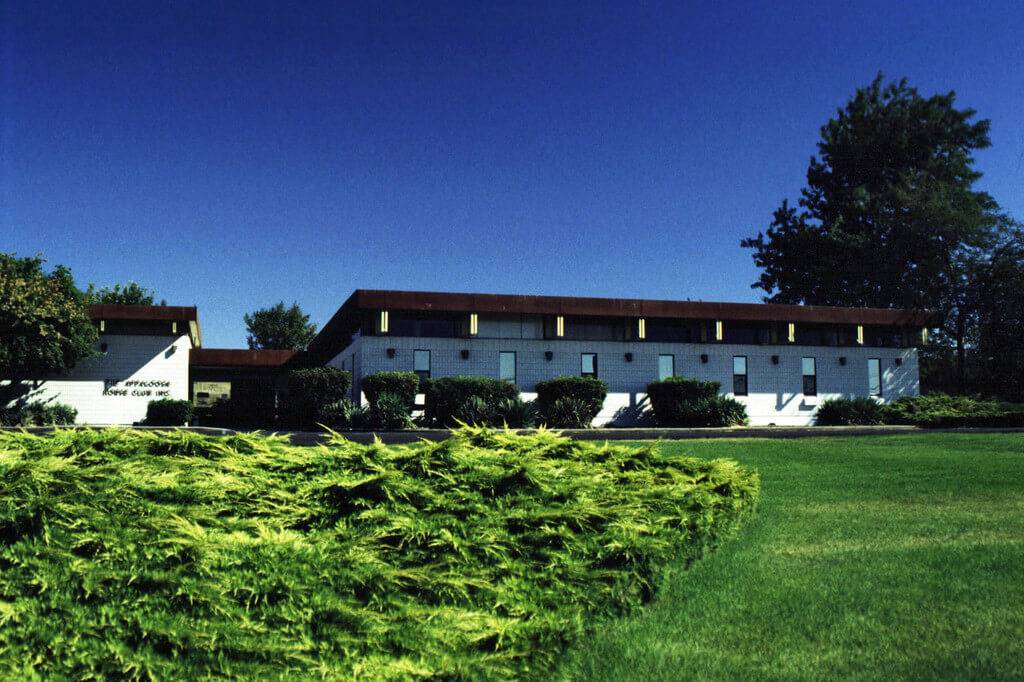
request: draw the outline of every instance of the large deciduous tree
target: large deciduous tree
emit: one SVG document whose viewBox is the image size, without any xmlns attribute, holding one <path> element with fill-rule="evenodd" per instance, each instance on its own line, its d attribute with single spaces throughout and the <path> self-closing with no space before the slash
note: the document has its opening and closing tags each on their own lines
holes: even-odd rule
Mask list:
<svg viewBox="0 0 1024 682">
<path fill-rule="evenodd" d="M 20 386 L 25 382 L 68 371 L 80 360 L 92 354 L 97 340 L 97 332 L 88 315 L 84 294 L 76 288 L 70 271 L 61 265 L 48 272 L 43 269 L 44 259 L 37 257 L 20 258 L 12 254 L 0 253 L 0 379 L 9 379 L 12 383 L 0 391 L 0 401 L 5 402 L 18 394 Z"/>
<path fill-rule="evenodd" d="M 765 290 L 769 302 L 851 306 L 927 308 L 942 314 L 942 330 L 955 346 L 960 383 L 963 388 L 965 357 L 971 331 L 972 269 L 992 249 L 1002 224 L 996 202 L 987 194 L 974 188 L 980 174 L 974 167 L 973 153 L 990 145 L 988 120 L 974 120 L 975 110 L 955 108 L 955 93 L 923 97 L 903 80 L 885 85 L 880 74 L 869 86 L 857 90 L 853 98 L 822 127 L 817 156 L 811 158 L 798 207 L 784 201 L 767 230 L 740 243 L 754 250 L 753 258 L 763 272 L 753 287 Z"/>
<path fill-rule="evenodd" d="M 105 304 L 135 305 L 154 305 L 156 293 L 132 281 L 125 285 L 116 284 L 111 287 L 96 288 L 94 284 L 90 284 L 86 294 L 87 299 L 92 303 Z M 161 300 L 159 305 L 166 305 L 166 300 Z"/>
<path fill-rule="evenodd" d="M 316 325 L 309 322 L 309 316 L 303 312 L 296 302 L 290 307 L 286 308 L 283 301 L 273 306 L 244 315 L 244 320 L 248 333 L 247 341 L 250 349 L 271 349 L 304 350 L 316 335 Z"/>
</svg>

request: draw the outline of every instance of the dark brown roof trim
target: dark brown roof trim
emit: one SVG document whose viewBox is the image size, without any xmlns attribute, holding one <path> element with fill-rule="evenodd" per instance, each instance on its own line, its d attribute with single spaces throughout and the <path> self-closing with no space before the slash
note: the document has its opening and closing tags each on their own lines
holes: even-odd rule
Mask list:
<svg viewBox="0 0 1024 682">
<path fill-rule="evenodd" d="M 103 304 L 93 304 L 88 306 L 88 314 L 93 321 L 107 320 L 116 321 L 120 320 L 165 322 L 183 322 L 187 324 L 185 330 L 189 335 L 194 348 L 201 346 L 202 341 L 198 318 L 198 312 L 196 306 L 159 306 L 137 305 Z"/>
<path fill-rule="evenodd" d="M 339 346 L 359 325 L 357 311 L 368 310 L 461 312 L 556 315 L 578 315 L 778 322 L 879 325 L 884 326 L 924 326 L 934 324 L 934 312 L 915 310 L 692 301 L 543 296 L 376 290 L 359 289 L 352 294 L 324 327 L 310 346 L 310 354 L 322 360 L 328 359 L 341 350 Z"/>
<path fill-rule="evenodd" d="M 369 309 L 562 315 L 578 315 L 758 321 L 891 325 L 925 325 L 931 320 L 931 312 L 910 310 L 767 304 L 571 297 L 366 290 L 357 290 L 353 295 L 356 309 Z"/>
<path fill-rule="evenodd" d="M 198 321 L 198 316 L 197 308 L 193 306 L 157 306 L 135 305 L 94 304 L 88 308 L 90 318 L 96 320 L 137 320 L 160 321 Z"/>
<path fill-rule="evenodd" d="M 193 366 L 213 366 L 220 367 L 229 366 L 252 367 L 278 367 L 284 365 L 296 355 L 296 351 L 288 350 L 216 349 L 212 348 L 193 348 L 190 353 L 189 363 Z"/>
</svg>

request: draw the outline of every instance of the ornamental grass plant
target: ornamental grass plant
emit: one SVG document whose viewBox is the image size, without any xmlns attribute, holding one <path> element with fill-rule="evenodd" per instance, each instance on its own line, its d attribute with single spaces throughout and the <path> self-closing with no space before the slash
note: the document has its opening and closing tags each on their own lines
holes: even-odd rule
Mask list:
<svg viewBox="0 0 1024 682">
<path fill-rule="evenodd" d="M 756 505 L 759 477 L 729 460 L 701 460 L 663 453 L 655 444 L 634 448 L 571 441 L 547 430 L 527 436 L 481 428 L 461 428 L 444 442 L 395 447 L 355 444 L 336 434 L 322 447 L 294 447 L 280 437 L 242 434 L 219 438 L 181 431 L 61 430 L 42 436 L 19 432 L 0 432 L 0 679 L 541 679 L 556 669 L 566 649 L 603 618 L 629 613 L 651 598 L 667 568 L 684 566 L 733 532 Z"/>
</svg>

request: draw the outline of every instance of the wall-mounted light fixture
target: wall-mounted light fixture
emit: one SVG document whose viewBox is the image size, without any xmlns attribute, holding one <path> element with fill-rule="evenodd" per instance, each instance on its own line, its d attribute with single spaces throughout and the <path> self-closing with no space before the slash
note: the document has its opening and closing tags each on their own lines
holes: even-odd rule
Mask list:
<svg viewBox="0 0 1024 682">
<path fill-rule="evenodd" d="M 381 310 L 379 317 L 378 329 L 380 334 L 387 334 L 389 330 L 389 312 L 386 310 Z"/>
<path fill-rule="evenodd" d="M 717 320 L 715 323 L 715 341 L 722 341 L 724 338 L 724 326 L 723 321 Z"/>
<path fill-rule="evenodd" d="M 638 318 L 638 324 L 637 328 L 638 334 L 638 338 L 642 340 L 646 338 L 646 323 L 645 318 Z"/>
<path fill-rule="evenodd" d="M 863 325 L 858 325 L 856 333 L 857 335 L 857 345 L 864 345 L 864 329 Z"/>
<path fill-rule="evenodd" d="M 771 361 L 773 365 L 778 365 L 779 363 L 779 356 L 777 355 L 772 355 L 771 357 Z"/>
<path fill-rule="evenodd" d="M 468 359 L 470 355 L 470 351 L 467 349 L 462 349 L 460 352 L 460 356 L 463 360 L 467 360 Z"/>
<path fill-rule="evenodd" d="M 927 345 L 929 341 L 929 329 L 926 327 L 922 327 L 920 334 L 920 339 L 921 345 Z"/>
<path fill-rule="evenodd" d="M 787 339 L 789 343 L 796 343 L 796 334 L 795 323 L 788 323 Z"/>
<path fill-rule="evenodd" d="M 551 351 L 545 351 L 544 353 L 544 357 L 546 361 L 551 361 L 553 358 L 553 352 Z"/>
<path fill-rule="evenodd" d="M 633 353 L 631 352 L 626 352 L 624 355 L 625 362 L 632 362 L 633 360 Z"/>
<path fill-rule="evenodd" d="M 558 315 L 556 318 L 556 337 L 564 337 L 565 327 L 564 316 Z"/>
<path fill-rule="evenodd" d="M 396 354 L 396 349 L 394 348 L 387 348 L 386 350 L 386 354 L 388 358 L 394 358 Z"/>
<path fill-rule="evenodd" d="M 172 325 L 172 334 L 177 334 L 177 322 L 173 320 Z"/>
<path fill-rule="evenodd" d="M 105 320 L 100 320 L 99 323 L 99 329 L 100 333 L 105 332 Z"/>
<path fill-rule="evenodd" d="M 700 357 L 700 361 L 703 365 L 708 363 L 708 355 L 706 354 L 701 354 Z"/>
<path fill-rule="evenodd" d="M 478 313 L 471 313 L 469 321 L 469 336 L 476 336 L 478 333 Z"/>
</svg>

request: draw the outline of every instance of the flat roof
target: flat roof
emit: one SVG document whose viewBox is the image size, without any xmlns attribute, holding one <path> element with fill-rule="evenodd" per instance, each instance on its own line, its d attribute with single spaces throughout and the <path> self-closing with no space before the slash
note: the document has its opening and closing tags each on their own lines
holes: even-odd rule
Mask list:
<svg viewBox="0 0 1024 682">
<path fill-rule="evenodd" d="M 465 293 L 357 289 L 342 305 L 310 345 L 309 350 L 313 355 L 324 356 L 342 350 L 336 346 L 358 328 L 360 310 L 459 312 L 692 319 L 776 322 L 879 325 L 886 326 L 925 326 L 933 323 L 934 312 L 923 310 L 792 305 L 764 303 L 740 303 L 643 299 Z"/>
<path fill-rule="evenodd" d="M 193 366 L 226 367 L 275 367 L 284 365 L 298 353 L 292 350 L 249 349 L 195 348 L 190 351 L 189 364 Z"/>
<path fill-rule="evenodd" d="M 133 321 L 154 321 L 183 322 L 187 324 L 189 333 L 194 347 L 201 347 L 201 335 L 198 319 L 198 309 L 194 306 L 138 305 L 108 304 L 90 304 L 88 308 L 88 314 L 92 320 Z"/>
</svg>

